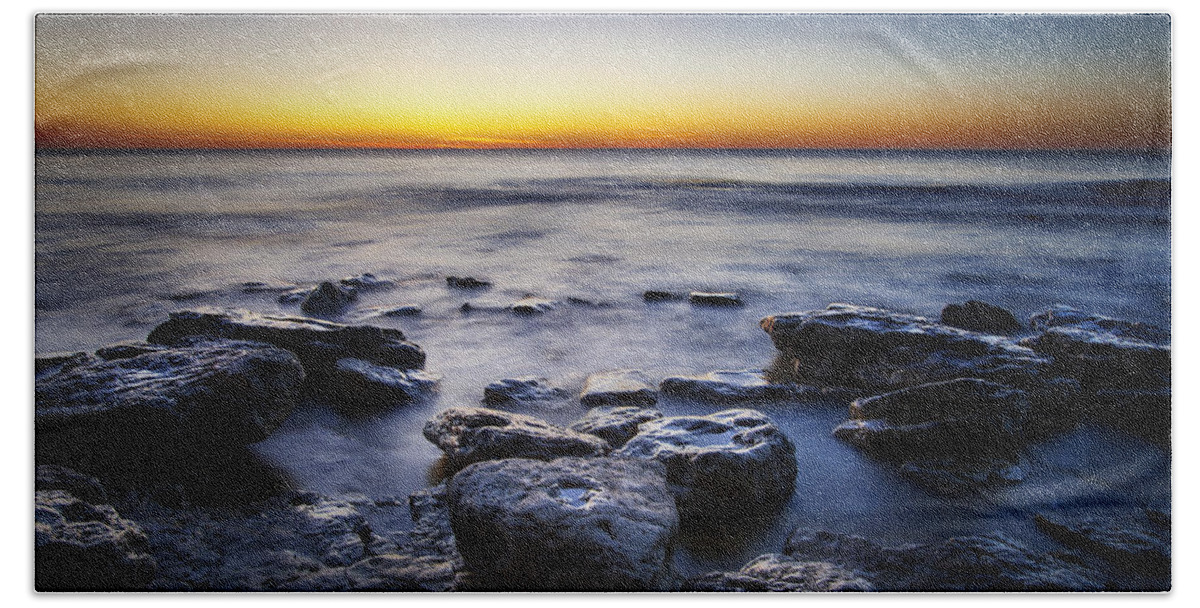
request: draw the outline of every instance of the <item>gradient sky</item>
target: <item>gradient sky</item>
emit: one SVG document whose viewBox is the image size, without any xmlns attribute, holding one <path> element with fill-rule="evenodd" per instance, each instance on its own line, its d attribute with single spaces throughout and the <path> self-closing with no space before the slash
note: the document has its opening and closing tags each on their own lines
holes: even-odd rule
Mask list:
<svg viewBox="0 0 1200 608">
<path fill-rule="evenodd" d="M 35 35 L 35 130 L 39 147 L 689 147 L 918 148 L 1169 148 L 1171 139 L 1170 22 L 1166 15 L 727 15 L 713 14 L 495 15 L 39 15 Z"/>
</svg>

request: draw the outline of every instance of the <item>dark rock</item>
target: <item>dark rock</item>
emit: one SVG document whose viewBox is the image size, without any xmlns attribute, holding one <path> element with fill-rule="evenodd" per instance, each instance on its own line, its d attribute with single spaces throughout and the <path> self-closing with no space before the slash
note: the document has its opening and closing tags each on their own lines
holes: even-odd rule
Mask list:
<svg viewBox="0 0 1200 608">
<path fill-rule="evenodd" d="M 766 554 L 754 559 L 736 572 L 713 572 L 692 579 L 684 583 L 682 591 L 715 592 L 796 592 L 875 591 L 871 583 L 859 577 L 854 573 L 834 564 L 823 562 L 801 561 L 781 554 Z"/>
<path fill-rule="evenodd" d="M 664 395 L 713 403 L 729 404 L 790 400 L 810 399 L 821 394 L 820 389 L 812 386 L 793 383 L 777 383 L 770 381 L 763 370 L 737 370 L 735 371 L 716 371 L 698 376 L 682 376 L 665 378 L 659 385 L 659 389 Z"/>
<path fill-rule="evenodd" d="M 147 537 L 137 524 L 121 517 L 111 506 L 90 504 L 63 490 L 35 491 L 35 588 L 39 591 L 120 591 L 144 590 L 155 574 L 155 560 L 150 556 Z"/>
<path fill-rule="evenodd" d="M 360 359 L 346 358 L 337 360 L 333 377 L 332 390 L 342 407 L 357 413 L 390 406 L 407 404 L 428 397 L 437 387 L 441 377 L 419 370 L 411 369 L 403 370 L 371 363 Z"/>
<path fill-rule="evenodd" d="M 461 289 L 478 289 L 491 287 L 492 283 L 488 281 L 470 277 L 446 276 L 446 281 L 448 286 Z"/>
<path fill-rule="evenodd" d="M 963 304 L 950 304 L 943 308 L 941 315 L 941 322 L 946 325 L 976 332 L 1000 335 L 1010 335 L 1024 329 L 1024 325 L 1008 310 L 982 301 L 970 300 Z"/>
<path fill-rule="evenodd" d="M 243 293 L 250 294 L 265 293 L 284 292 L 297 289 L 296 285 L 289 283 L 279 283 L 260 281 L 248 281 L 242 283 L 240 287 Z"/>
<path fill-rule="evenodd" d="M 663 470 L 657 463 L 636 460 L 563 458 L 549 462 L 514 459 L 474 464 L 455 475 L 446 486 L 454 535 L 469 576 L 469 590 L 576 591 L 643 591 L 666 590 L 672 581 L 671 556 L 679 521 L 670 495 L 667 491 Z"/>
<path fill-rule="evenodd" d="M 84 352 L 74 352 L 72 353 L 52 353 L 35 357 L 35 380 L 42 377 L 55 374 L 70 368 L 94 363 L 97 359 L 93 356 Z"/>
<path fill-rule="evenodd" d="M 39 462 L 72 463 L 76 457 L 91 461 L 90 455 L 114 452 L 136 452 L 156 448 L 193 446 L 197 448 L 245 445 L 266 439 L 293 410 L 305 375 L 293 353 L 259 343 L 220 341 L 197 347 L 164 349 L 133 357 L 73 367 L 38 379 L 35 386 L 35 442 Z"/>
<path fill-rule="evenodd" d="M 580 396 L 581 403 L 584 407 L 617 406 L 652 407 L 657 403 L 657 391 L 643 373 L 637 370 L 613 370 L 590 375 L 587 379 Z"/>
<path fill-rule="evenodd" d="M 973 377 L 1023 387 L 1037 382 L 1049 363 L 1047 359 L 1005 337 L 985 335 L 930 322 L 924 318 L 873 308 L 832 303 L 826 310 L 782 314 L 764 318 L 761 324 L 779 350 L 793 358 L 797 373 L 804 381 L 858 388 L 871 391 L 885 391 L 956 378 Z"/>
<path fill-rule="evenodd" d="M 526 458 L 546 460 L 567 456 L 601 456 L 607 451 L 607 444 L 597 437 L 554 426 L 529 416 L 482 408 L 450 408 L 440 413 L 426 424 L 423 431 L 425 437 L 444 451 L 449 469 L 456 470 L 476 462 L 507 458 Z"/>
<path fill-rule="evenodd" d="M 663 463 L 681 514 L 685 521 L 705 520 L 709 523 L 772 512 L 785 503 L 794 491 L 797 468 L 794 446 L 784 433 L 762 412 L 742 409 L 721 411 L 707 416 L 687 416 L 669 417 L 642 423 L 637 434 L 614 455 L 655 460 Z"/>
<path fill-rule="evenodd" d="M 671 292 L 656 290 L 648 290 L 643 293 L 643 301 L 650 302 L 675 301 L 684 299 L 684 296 L 680 294 Z"/>
<path fill-rule="evenodd" d="M 478 299 L 466 302 L 460 307 L 460 311 L 465 314 L 476 312 L 494 313 L 511 312 L 511 304 L 505 301 L 494 298 L 488 298 L 486 299 Z"/>
<path fill-rule="evenodd" d="M 569 430 L 594 435 L 603 439 L 614 449 L 622 447 L 627 441 L 637 434 L 641 423 L 659 419 L 663 417 L 662 413 L 656 409 L 622 406 L 603 406 L 590 409 L 583 418 L 570 425 Z"/>
<path fill-rule="evenodd" d="M 1128 321 L 1084 312 L 1072 307 L 1060 304 L 1030 317 L 1030 327 L 1035 330 L 1042 331 L 1055 327 L 1070 327 L 1100 334 L 1108 334 L 1115 337 L 1135 340 L 1158 345 L 1169 345 L 1171 337 L 1169 331 L 1147 323 Z"/>
<path fill-rule="evenodd" d="M 1104 576 L 1091 568 L 1047 554 L 1039 553 L 1017 542 L 998 535 L 956 537 L 937 543 L 884 547 L 862 537 L 799 528 L 791 533 L 783 552 L 796 559 L 829 562 L 842 566 L 871 583 L 879 591 L 933 592 L 942 591 L 1023 591 L 1104 591 Z"/>
<path fill-rule="evenodd" d="M 398 330 L 365 325 L 349 325 L 301 317 L 262 315 L 236 310 L 192 310 L 172 313 L 169 320 L 156 327 L 147 338 L 150 343 L 171 345 L 184 342 L 193 337 L 220 338 L 265 342 L 291 351 L 297 355 L 312 381 L 327 380 L 339 359 L 354 358 L 380 365 L 404 369 L 418 369 L 424 367 L 425 355 L 418 345 L 406 341 L 403 333 Z"/>
<path fill-rule="evenodd" d="M 738 294 L 729 292 L 698 292 L 694 291 L 689 294 L 689 302 L 695 305 L 723 307 L 742 306 L 743 303 Z"/>
<path fill-rule="evenodd" d="M 528 405 L 543 402 L 560 402 L 571 398 L 571 393 L 560 387 L 550 385 L 547 379 L 530 376 L 513 378 L 500 380 L 487 385 L 484 390 L 483 403 L 491 407 L 505 407 L 517 405 Z"/>
<path fill-rule="evenodd" d="M 546 299 L 533 296 L 526 296 L 510 305 L 509 309 L 514 313 L 520 315 L 536 315 L 551 311 L 557 306 L 556 302 Z"/>
<path fill-rule="evenodd" d="M 1022 340 L 1021 344 L 1053 359 L 1053 368 L 1056 373 L 1081 380 L 1085 390 L 1169 387 L 1171 371 L 1171 354 L 1170 347 L 1112 333 L 1093 331 L 1076 326 L 1061 326 L 1048 328 L 1040 335 Z"/>
<path fill-rule="evenodd" d="M 976 457 L 968 460 L 949 458 L 942 459 L 928 458 L 904 462 L 899 469 L 900 474 L 932 494 L 944 496 L 955 496 L 976 493 L 982 489 L 1015 484 L 1024 480 L 1026 475 L 1025 469 L 1020 464 L 1004 458 Z"/>
<path fill-rule="evenodd" d="M 423 310 L 419 305 L 411 304 L 406 304 L 393 307 L 383 310 L 380 314 L 386 317 L 401 317 L 418 316 L 422 314 Z"/>
<path fill-rule="evenodd" d="M 390 280 L 380 279 L 371 273 L 361 273 L 363 274 L 343 278 L 339 280 L 339 284 L 343 287 L 359 291 L 368 291 L 388 289 L 395 287 L 395 282 Z"/>
<path fill-rule="evenodd" d="M 1039 530 L 1063 544 L 1086 555 L 1093 555 L 1104 559 L 1116 570 L 1135 574 L 1158 581 L 1157 585 L 1140 590 L 1162 590 L 1169 587 L 1171 572 L 1171 543 L 1169 531 L 1154 525 L 1142 511 L 1131 510 L 1115 513 L 1089 513 L 1079 514 L 1066 511 L 1047 511 L 1036 514 L 1034 520 Z"/>
<path fill-rule="evenodd" d="M 316 315 L 333 315 L 338 314 L 357 300 L 357 290 L 338 285 L 331 282 L 322 282 L 305 297 L 300 306 L 303 312 Z"/>
<path fill-rule="evenodd" d="M 278 296 L 277 301 L 281 304 L 295 304 L 303 302 L 308 296 L 311 293 L 312 289 L 306 288 L 296 288 L 283 292 Z"/>
<path fill-rule="evenodd" d="M 109 504 L 106 491 L 98 480 L 68 468 L 56 465 L 37 465 L 35 475 L 35 491 L 62 490 L 88 503 L 99 504 Z"/>
<path fill-rule="evenodd" d="M 162 345 L 151 344 L 144 342 L 126 342 L 112 345 L 101 348 L 95 351 L 95 355 L 101 359 L 108 361 L 129 358 L 165 349 Z"/>
<path fill-rule="evenodd" d="M 1171 388 L 1167 386 L 1162 388 L 1142 390 L 1099 389 L 1094 394 L 1089 411 L 1091 419 L 1100 422 L 1166 449 L 1170 449 L 1172 432 L 1171 416 L 1172 404 Z"/>
</svg>

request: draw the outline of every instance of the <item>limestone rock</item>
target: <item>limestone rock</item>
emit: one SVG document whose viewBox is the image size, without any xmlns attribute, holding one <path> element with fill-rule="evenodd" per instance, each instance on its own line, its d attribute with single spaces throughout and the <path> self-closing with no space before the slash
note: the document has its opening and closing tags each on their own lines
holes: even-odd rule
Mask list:
<svg viewBox="0 0 1200 608">
<path fill-rule="evenodd" d="M 662 418 L 663 414 L 658 409 L 622 406 L 602 406 L 590 409 L 584 417 L 569 426 L 570 430 L 594 435 L 603 439 L 614 449 L 622 447 L 627 441 L 637 434 L 642 423 Z"/>
<path fill-rule="evenodd" d="M 801 561 L 781 554 L 766 554 L 756 558 L 735 572 L 713 572 L 691 579 L 684 584 L 683 591 L 714 592 L 819 592 L 842 591 L 873 591 L 874 587 L 867 581 L 842 567 L 826 562 Z"/>
<path fill-rule="evenodd" d="M 397 405 L 403 405 L 428 397 L 437 387 L 441 377 L 419 370 L 403 369 L 374 364 L 357 358 L 342 358 L 335 365 L 332 387 L 340 405 L 349 411 L 362 412 Z"/>
<path fill-rule="evenodd" d="M 527 405 L 542 402 L 560 402 L 571 398 L 571 394 L 563 388 L 551 385 L 546 378 L 530 376 L 521 376 L 514 378 L 503 379 L 489 384 L 484 389 L 483 403 L 491 407 L 504 407 L 516 405 Z"/>
<path fill-rule="evenodd" d="M 149 554 L 148 538 L 137 524 L 120 516 L 111 506 L 90 504 L 63 490 L 35 491 L 35 588 L 39 591 L 121 591 L 144 590 L 155 574 L 155 561 Z"/>
<path fill-rule="evenodd" d="M 721 370 L 697 376 L 679 376 L 664 378 L 658 388 L 664 395 L 719 404 L 733 404 L 804 399 L 820 395 L 820 390 L 812 386 L 787 382 L 777 383 L 768 379 L 763 370 Z"/>
<path fill-rule="evenodd" d="M 524 458 L 548 460 L 566 456 L 600 456 L 607 452 L 607 444 L 600 438 L 551 425 L 533 417 L 485 408 L 450 408 L 440 413 L 426 424 L 423 431 L 426 438 L 443 450 L 450 470 L 457 470 L 470 464 L 483 461 L 510 458 Z"/>
<path fill-rule="evenodd" d="M 637 370 L 625 369 L 602 372 L 591 374 L 587 379 L 580 396 L 581 403 L 584 407 L 613 406 L 653 407 L 657 402 L 657 391 L 643 373 Z"/>
</svg>

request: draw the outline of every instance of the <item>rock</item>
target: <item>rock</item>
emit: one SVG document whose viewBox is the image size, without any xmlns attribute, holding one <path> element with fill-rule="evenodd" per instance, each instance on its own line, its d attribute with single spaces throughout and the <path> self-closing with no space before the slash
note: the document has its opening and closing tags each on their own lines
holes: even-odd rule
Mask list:
<svg viewBox="0 0 1200 608">
<path fill-rule="evenodd" d="M 641 591 L 668 590 L 672 579 L 671 566 L 672 547 L 678 528 L 678 517 L 666 484 L 662 467 L 656 463 L 636 460 L 563 458 L 549 462 L 513 459 L 475 464 L 456 474 L 447 484 L 447 496 L 455 538 L 466 568 L 470 573 L 468 590 L 575 591 Z"/>
<path fill-rule="evenodd" d="M 1158 388 L 1169 387 L 1171 372 L 1171 352 L 1170 347 L 1112 333 L 1092 331 L 1075 326 L 1061 326 L 1048 328 L 1040 335 L 1022 340 L 1021 344 L 1053 359 L 1053 368 L 1056 373 L 1078 379 L 1087 391 L 1102 389 Z"/>
<path fill-rule="evenodd" d="M 514 313 L 520 315 L 535 315 L 544 313 L 553 310 L 558 304 L 553 301 L 533 296 L 526 296 L 510 305 L 509 309 Z"/>
<path fill-rule="evenodd" d="M 241 283 L 240 288 L 243 293 L 248 294 L 285 292 L 297 289 L 296 284 L 259 281 L 249 281 Z"/>
<path fill-rule="evenodd" d="M 337 361 L 333 378 L 333 391 L 341 405 L 350 411 L 363 412 L 390 406 L 407 404 L 428 397 L 437 387 L 441 377 L 419 370 L 409 369 L 404 370 L 375 364 L 356 358 L 344 358 Z"/>
<path fill-rule="evenodd" d="M 630 439 L 637 434 L 641 423 L 659 419 L 663 417 L 662 413 L 656 409 L 624 406 L 603 406 L 590 409 L 584 417 L 569 426 L 570 430 L 594 435 L 603 439 L 614 449 L 620 448 Z"/>
<path fill-rule="evenodd" d="M 447 276 L 446 281 L 448 286 L 461 289 L 477 289 L 488 288 L 492 286 L 491 281 L 482 280 L 472 277 Z"/>
<path fill-rule="evenodd" d="M 327 380 L 333 372 L 337 361 L 344 358 L 360 359 L 374 364 L 403 369 L 418 369 L 424 367 L 425 355 L 418 345 L 406 341 L 403 333 L 398 330 L 365 325 L 349 325 L 302 317 L 263 315 L 237 310 L 190 310 L 172 313 L 169 320 L 156 327 L 147 338 L 150 343 L 171 345 L 185 342 L 196 337 L 237 339 L 264 342 L 292 351 L 299 358 L 311 380 L 317 382 Z"/>
<path fill-rule="evenodd" d="M 877 591 L 906 592 L 1095 591 L 1104 590 L 1104 576 L 1089 567 L 1048 554 L 1038 553 L 1020 543 L 999 535 L 956 537 L 937 543 L 884 547 L 862 537 L 799 528 L 790 534 L 783 552 L 796 559 L 829 562 L 839 565 L 871 583 Z"/>
<path fill-rule="evenodd" d="M 312 289 L 306 288 L 295 288 L 282 293 L 277 297 L 277 301 L 281 304 L 295 304 L 303 302 L 308 296 L 311 293 Z"/>
<path fill-rule="evenodd" d="M 163 350 L 164 346 L 151 344 L 144 342 L 125 342 L 103 347 L 95 351 L 95 355 L 99 358 L 108 361 L 129 358 L 152 352 Z"/>
<path fill-rule="evenodd" d="M 899 471 L 901 475 L 932 494 L 944 496 L 956 496 L 974 493 L 982 489 L 1019 483 L 1025 479 L 1025 469 L 1018 463 L 1002 458 L 977 457 L 969 460 L 946 458 L 942 459 L 928 458 L 905 462 L 900 465 Z"/>
<path fill-rule="evenodd" d="M 265 439 L 286 419 L 296 404 L 305 375 L 297 358 L 290 352 L 259 343 L 218 341 L 195 347 L 164 349 L 133 357 L 77 366 L 38 378 L 35 387 L 35 442 L 39 462 L 74 463 L 77 459 L 89 463 L 101 454 L 143 452 L 148 450 L 184 448 L 209 449 L 249 444 Z"/>
<path fill-rule="evenodd" d="M 422 314 L 423 310 L 419 305 L 413 304 L 404 304 L 401 305 L 385 309 L 380 312 L 381 315 L 387 317 L 401 317 L 418 316 Z"/>
<path fill-rule="evenodd" d="M 338 285 L 327 281 L 320 284 L 307 295 L 301 303 L 300 307 L 303 312 L 316 315 L 333 315 L 338 314 L 357 300 L 357 290 Z"/>
<path fill-rule="evenodd" d="M 643 293 L 643 301 L 648 302 L 677 301 L 685 298 L 680 294 L 671 292 L 656 290 L 648 290 Z"/>
<path fill-rule="evenodd" d="M 666 378 L 659 384 L 659 389 L 664 395 L 713 403 L 724 404 L 809 399 L 821 394 L 820 389 L 812 386 L 793 383 L 775 383 L 770 381 L 763 370 L 738 370 L 734 371 L 716 371 L 697 376 L 679 376 Z"/>
<path fill-rule="evenodd" d="M 497 298 L 482 298 L 466 302 L 460 307 L 460 311 L 465 314 L 476 312 L 496 313 L 511 312 L 511 303 Z"/>
<path fill-rule="evenodd" d="M 946 325 L 976 332 L 999 335 L 1009 335 L 1019 332 L 1024 329 L 1024 325 L 1008 310 L 982 301 L 970 300 L 963 304 L 950 304 L 943 308 L 941 315 L 941 322 Z"/>
<path fill-rule="evenodd" d="M 842 567 L 826 562 L 800 561 L 785 555 L 775 554 L 766 554 L 754 559 L 736 572 L 712 572 L 685 582 L 682 591 L 713 592 L 795 592 L 874 591 L 874 587 L 867 581 Z"/>
<path fill-rule="evenodd" d="M 1089 314 L 1072 307 L 1060 304 L 1030 317 L 1030 328 L 1039 331 L 1044 331 L 1054 327 L 1071 327 L 1101 334 L 1106 334 L 1119 338 L 1125 338 L 1160 345 L 1167 345 L 1170 341 L 1170 332 L 1156 326 L 1140 322 L 1134 322 L 1093 314 Z"/>
<path fill-rule="evenodd" d="M 449 469 L 456 470 L 476 462 L 508 458 L 526 458 L 546 460 L 567 456 L 601 456 L 607 451 L 607 444 L 597 437 L 551 425 L 533 417 L 484 408 L 449 408 L 426 423 L 423 432 L 425 437 L 444 451 Z"/>
<path fill-rule="evenodd" d="M 147 537 L 137 524 L 120 516 L 111 506 L 90 504 L 63 490 L 35 491 L 35 587 L 37 591 L 121 591 L 144 590 L 155 574 L 155 560 L 150 556 Z"/>
<path fill-rule="evenodd" d="M 508 407 L 516 405 L 527 405 L 542 402 L 560 402 L 571 398 L 571 393 L 561 387 L 551 386 L 546 378 L 527 376 L 500 380 L 487 385 L 484 390 L 483 403 L 491 407 Z"/>
<path fill-rule="evenodd" d="M 1092 419 L 1169 450 L 1171 445 L 1171 419 L 1172 401 L 1171 390 L 1168 386 L 1157 389 L 1138 390 L 1102 389 L 1096 390 L 1089 414 Z"/>
<path fill-rule="evenodd" d="M 615 370 L 591 374 L 587 379 L 580 396 L 581 403 L 584 407 L 617 406 L 652 407 L 657 403 L 657 390 L 651 386 L 650 381 L 639 370 Z"/>
<path fill-rule="evenodd" d="M 54 353 L 37 356 L 34 360 L 35 374 L 35 380 L 45 376 L 53 375 L 70 368 L 93 363 L 98 359 L 85 352 L 74 352 L 72 353 Z"/>
<path fill-rule="evenodd" d="M 784 504 L 794 491 L 797 468 L 794 446 L 785 434 L 763 413 L 752 410 L 724 410 L 707 416 L 676 416 L 642 423 L 637 434 L 613 455 L 656 460 L 664 464 L 680 512 L 685 521 L 705 520 L 708 524 L 771 512 Z"/>
<path fill-rule="evenodd" d="M 339 284 L 343 287 L 353 290 L 360 291 L 370 291 L 388 289 L 395 287 L 395 282 L 390 280 L 380 279 L 371 273 L 361 273 L 363 274 L 343 278 L 339 280 Z"/>
<path fill-rule="evenodd" d="M 723 307 L 742 306 L 743 303 L 738 294 L 730 292 L 702 292 L 694 291 L 689 293 L 689 302 L 695 305 Z"/>
<path fill-rule="evenodd" d="M 1111 513 L 1075 513 L 1067 511 L 1044 511 L 1035 515 L 1034 520 L 1039 530 L 1064 545 L 1085 555 L 1096 556 L 1106 560 L 1114 569 L 1150 578 L 1159 583 L 1146 590 L 1164 590 L 1168 588 L 1171 575 L 1171 543 L 1169 530 L 1156 525 L 1141 511 L 1131 509 L 1123 512 Z"/>
<path fill-rule="evenodd" d="M 87 503 L 100 504 L 108 504 L 109 500 L 105 490 L 98 480 L 68 468 L 56 465 L 37 465 L 35 475 L 35 491 L 62 490 Z"/>
<path fill-rule="evenodd" d="M 797 374 L 807 382 L 853 387 L 878 392 L 963 377 L 979 378 L 1021 387 L 1037 383 L 1049 360 L 1005 337 L 985 335 L 930 322 L 924 318 L 873 308 L 832 303 L 826 310 L 782 314 L 764 318 L 760 323 L 779 350 L 793 358 Z"/>
</svg>

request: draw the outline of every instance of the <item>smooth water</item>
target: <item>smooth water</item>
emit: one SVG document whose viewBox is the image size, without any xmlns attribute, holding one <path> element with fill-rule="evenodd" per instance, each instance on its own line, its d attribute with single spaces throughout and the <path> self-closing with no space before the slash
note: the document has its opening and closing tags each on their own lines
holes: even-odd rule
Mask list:
<svg viewBox="0 0 1200 608">
<path fill-rule="evenodd" d="M 611 151 L 365 152 L 326 151 L 39 153 L 36 160 L 36 347 L 39 352 L 82 350 L 143 337 L 173 309 L 226 305 L 263 312 L 299 314 L 297 306 L 278 304 L 274 293 L 244 294 L 239 285 L 247 281 L 311 283 L 367 272 L 401 283 L 393 290 L 366 293 L 342 319 L 400 328 L 428 353 L 427 369 L 444 377 L 436 400 L 365 419 L 346 418 L 323 408 L 303 407 L 275 435 L 255 448 L 306 488 L 331 494 L 403 497 L 435 480 L 438 451 L 421 436 L 422 423 L 444 407 L 477 404 L 490 381 L 532 373 L 576 391 L 590 372 L 637 367 L 652 377 L 769 366 L 776 351 L 756 323 L 765 315 L 848 301 L 937 317 L 944 304 L 978 298 L 1006 307 L 1022 318 L 1058 302 L 1103 314 L 1169 326 L 1171 312 L 1170 157 L 1095 153 Z M 694 541 L 678 558 L 684 571 L 734 567 L 761 553 L 780 550 L 783 535 L 796 525 L 867 534 L 899 542 L 1001 530 L 1036 542 L 1026 511 L 1039 504 L 1099 497 L 1169 495 L 1169 454 L 1099 429 L 1079 430 L 1038 455 L 1027 482 L 985 499 L 933 498 L 829 435 L 845 415 L 845 403 L 825 402 L 764 408 L 793 438 L 801 461 L 797 493 L 777 522 L 742 535 L 737 547 Z M 647 290 L 739 292 L 743 308 L 701 308 L 682 302 L 645 303 L 640 295 Z M 529 293 L 563 303 L 540 317 L 459 309 L 468 300 L 511 302 Z M 445 275 L 486 277 L 495 287 L 479 293 L 447 288 Z M 420 304 L 420 317 L 368 317 L 369 307 Z M 568 423 L 584 413 L 577 404 L 533 413 L 555 423 Z M 712 411 L 711 407 L 666 400 L 660 408 L 669 414 Z"/>
</svg>

